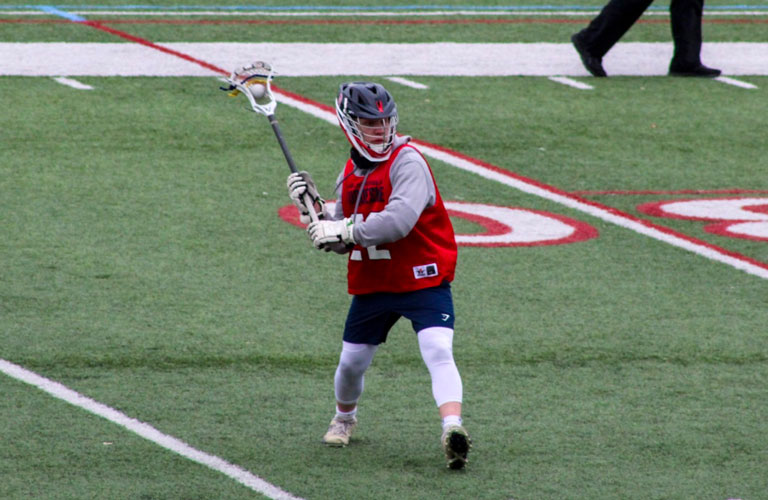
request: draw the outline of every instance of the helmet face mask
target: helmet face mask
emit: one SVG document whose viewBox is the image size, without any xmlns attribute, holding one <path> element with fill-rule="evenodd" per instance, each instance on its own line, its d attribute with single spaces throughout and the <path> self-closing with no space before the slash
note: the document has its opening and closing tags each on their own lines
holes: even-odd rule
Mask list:
<svg viewBox="0 0 768 500">
<path fill-rule="evenodd" d="M 394 141 L 397 122 L 397 117 L 391 117 L 374 120 L 363 118 L 352 120 L 351 132 L 358 141 L 363 144 L 366 150 L 379 155 L 383 155 L 388 153 Z"/>
<path fill-rule="evenodd" d="M 347 138 L 354 148 L 365 158 L 374 162 L 380 162 L 388 159 L 392 151 L 392 147 L 396 134 L 396 128 L 398 121 L 397 110 L 392 96 L 379 84 L 364 82 L 354 82 L 341 85 L 339 95 L 336 101 L 336 110 L 339 123 Z"/>
</svg>

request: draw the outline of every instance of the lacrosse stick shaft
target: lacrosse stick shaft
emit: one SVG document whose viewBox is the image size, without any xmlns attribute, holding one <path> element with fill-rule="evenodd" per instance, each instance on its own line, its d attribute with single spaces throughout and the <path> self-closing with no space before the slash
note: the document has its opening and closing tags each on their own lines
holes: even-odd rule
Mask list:
<svg viewBox="0 0 768 500">
<path fill-rule="evenodd" d="M 267 117 L 276 137 L 292 173 L 297 173 L 298 170 L 281 132 L 278 122 L 274 114 L 269 114 Z M 311 221 L 314 222 L 320 220 L 314 206 L 314 202 L 308 193 L 304 192 L 303 199 L 304 203 L 308 210 Z"/>
<path fill-rule="evenodd" d="M 267 116 L 268 119 L 288 164 L 290 169 L 292 173 L 297 173 L 298 171 L 294 161 L 290 152 L 284 139 L 276 118 L 274 114 L 271 114 Z"/>
</svg>

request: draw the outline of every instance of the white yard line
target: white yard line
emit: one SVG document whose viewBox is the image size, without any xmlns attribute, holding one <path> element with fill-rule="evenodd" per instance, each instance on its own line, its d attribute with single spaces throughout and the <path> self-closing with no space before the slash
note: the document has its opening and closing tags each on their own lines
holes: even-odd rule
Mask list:
<svg viewBox="0 0 768 500">
<path fill-rule="evenodd" d="M 595 88 L 590 85 L 581 82 L 567 77 L 557 76 L 551 76 L 547 78 L 552 81 L 579 89 L 584 90 L 591 90 Z"/>
<path fill-rule="evenodd" d="M 429 88 L 428 86 L 405 78 L 399 77 L 387 77 L 387 79 L 393 82 L 412 88 L 421 90 L 425 90 Z"/>
<path fill-rule="evenodd" d="M 84 84 L 74 79 L 65 77 L 54 77 L 53 80 L 61 84 L 80 90 L 92 90 L 94 89 L 91 85 Z"/>
<path fill-rule="evenodd" d="M 747 82 L 724 76 L 720 76 L 715 78 L 717 81 L 742 88 L 749 89 L 757 89 L 757 86 Z"/>
<path fill-rule="evenodd" d="M 70 389 L 58 382 L 48 379 L 4 359 L 0 359 L 0 371 L 12 378 L 36 387 L 54 397 L 112 422 L 164 448 L 225 475 L 254 491 L 275 500 L 300 500 L 299 498 L 269 483 L 236 465 L 230 463 L 219 457 L 203 452 L 172 436 L 163 433 L 148 424 L 129 417 L 118 411 Z"/>
</svg>

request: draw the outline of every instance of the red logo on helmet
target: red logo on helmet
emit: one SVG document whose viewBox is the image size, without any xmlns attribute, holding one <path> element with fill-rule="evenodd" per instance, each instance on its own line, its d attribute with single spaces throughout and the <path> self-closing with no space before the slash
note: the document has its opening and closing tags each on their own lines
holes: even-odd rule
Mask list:
<svg viewBox="0 0 768 500">
<path fill-rule="evenodd" d="M 376 104 L 379 111 L 379 112 L 383 112 L 383 105 L 382 101 L 377 101 Z"/>
</svg>

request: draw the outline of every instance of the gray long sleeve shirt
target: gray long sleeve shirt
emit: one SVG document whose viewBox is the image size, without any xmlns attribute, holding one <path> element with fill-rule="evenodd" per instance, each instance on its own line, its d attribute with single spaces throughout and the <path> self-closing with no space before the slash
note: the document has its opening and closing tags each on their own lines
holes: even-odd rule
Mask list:
<svg viewBox="0 0 768 500">
<path fill-rule="evenodd" d="M 354 223 L 354 240 L 363 247 L 368 247 L 395 241 L 404 237 L 412 230 L 424 209 L 433 205 L 436 201 L 436 188 L 427 163 L 418 152 L 410 148 L 405 148 L 400 152 L 391 165 L 389 175 L 393 190 L 383 211 L 369 214 L 365 221 Z M 336 221 L 344 218 L 341 201 L 335 205 L 331 218 Z M 393 145 L 393 150 L 410 141 L 410 136 L 397 137 Z M 341 183 L 344 173 L 343 169 L 337 180 L 337 198 L 341 200 Z M 351 175 L 363 177 L 367 174 L 365 170 L 356 168 Z"/>
</svg>

